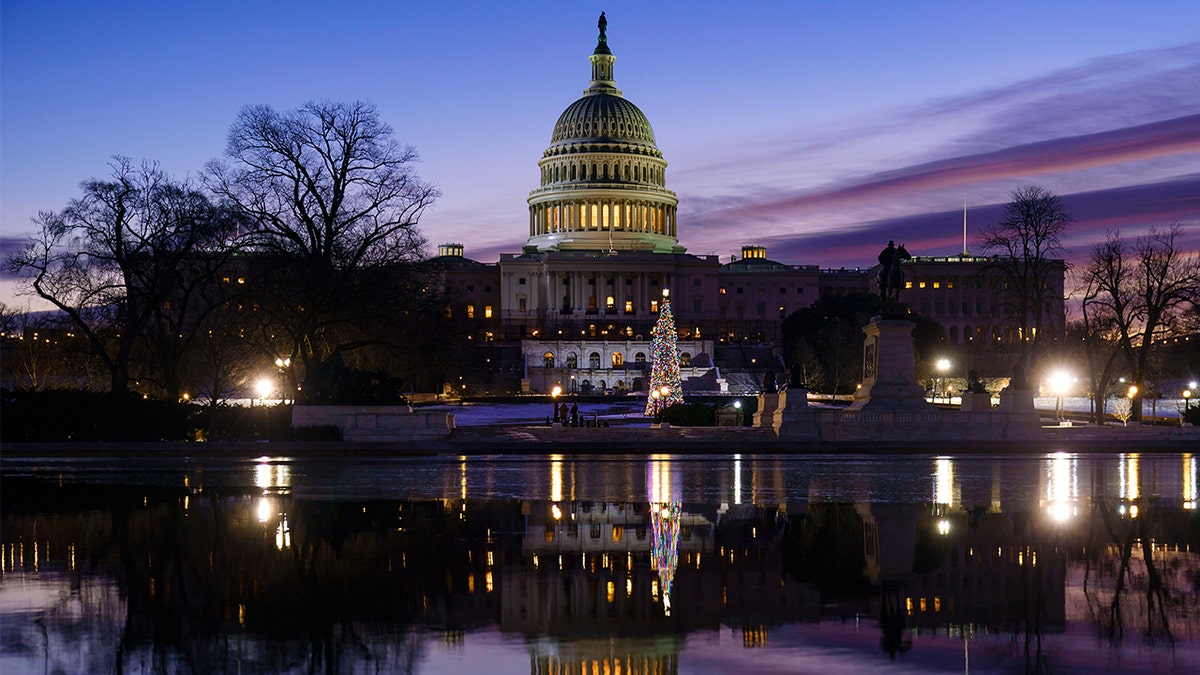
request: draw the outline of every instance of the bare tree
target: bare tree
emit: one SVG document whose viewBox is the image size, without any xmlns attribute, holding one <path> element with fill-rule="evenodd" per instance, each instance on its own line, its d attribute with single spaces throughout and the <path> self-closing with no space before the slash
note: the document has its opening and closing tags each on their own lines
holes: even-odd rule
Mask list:
<svg viewBox="0 0 1200 675">
<path fill-rule="evenodd" d="M 1087 288 L 1082 303 L 1085 313 L 1089 311 L 1108 317 L 1116 346 L 1124 357 L 1134 385 L 1138 387 L 1133 413 L 1136 419 L 1141 419 L 1141 400 L 1152 365 L 1152 355 L 1165 339 L 1179 334 L 1200 301 L 1200 253 L 1179 251 L 1176 241 L 1182 237 L 1183 227 L 1176 222 L 1163 231 L 1153 229 L 1145 236 L 1128 243 L 1116 232 L 1110 232 L 1105 241 L 1095 247 L 1085 275 Z"/>
<path fill-rule="evenodd" d="M 993 267 L 1000 272 L 1005 282 L 998 304 L 1013 317 L 1019 345 L 1020 361 L 1031 371 L 1035 371 L 1041 342 L 1054 336 L 1047 335 L 1047 328 L 1058 329 L 1059 317 L 1051 317 L 1049 312 L 1060 304 L 1063 289 L 1056 283 L 1066 265 L 1061 258 L 1064 251 L 1061 240 L 1067 226 L 1074 220 L 1059 198 L 1041 187 L 1029 186 L 1015 190 L 1005 208 L 1002 220 L 983 229 L 981 247 L 996 257 Z"/>
<path fill-rule="evenodd" d="M 416 227 L 420 216 L 439 194 L 437 190 L 421 181 L 412 169 L 417 152 L 394 141 L 391 128 L 380 120 L 373 104 L 359 103 L 309 103 L 296 110 L 280 113 L 265 105 L 243 108 L 229 133 L 226 162 L 209 163 L 207 181 L 214 191 L 235 203 L 253 223 L 248 239 L 255 253 L 254 291 L 262 294 L 262 309 L 274 318 L 276 331 L 289 342 L 283 350 L 296 358 L 306 373 L 331 355 L 387 340 L 369 328 L 385 316 L 403 316 L 423 284 L 413 278 L 413 264 L 423 256 L 424 241 Z"/>
<path fill-rule="evenodd" d="M 171 179 L 152 162 L 136 167 L 126 157 L 113 157 L 111 177 L 107 180 L 91 179 L 81 184 L 83 195 L 58 212 L 42 212 L 33 220 L 39 229 L 24 247 L 4 261 L 9 272 L 26 279 L 29 291 L 50 302 L 73 323 L 108 370 L 111 392 L 128 392 L 136 350 L 145 347 L 173 303 L 185 301 L 179 294 L 192 263 L 225 246 L 232 222 L 199 191 Z M 176 396 L 169 371 L 177 371 L 183 345 L 169 351 L 151 350 L 146 357 L 166 359 L 150 371 L 165 385 L 168 396 Z M 179 325 L 168 325 L 170 343 L 185 339 Z"/>
</svg>

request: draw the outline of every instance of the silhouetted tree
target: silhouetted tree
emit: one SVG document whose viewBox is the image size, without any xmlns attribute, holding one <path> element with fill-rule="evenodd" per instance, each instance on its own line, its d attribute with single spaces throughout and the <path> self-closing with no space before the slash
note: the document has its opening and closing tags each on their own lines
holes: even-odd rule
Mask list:
<svg viewBox="0 0 1200 675">
<path fill-rule="evenodd" d="M 337 351 L 345 355 L 360 347 L 396 344 L 406 331 L 419 329 L 420 300 L 426 297 L 425 284 L 412 265 L 422 257 L 424 242 L 417 228 L 419 218 L 439 192 L 419 179 L 412 167 L 418 155 L 392 138 L 392 129 L 379 119 L 375 106 L 367 103 L 309 103 L 295 110 L 280 113 L 265 105 L 243 108 L 229 132 L 226 162 L 210 162 L 206 181 L 214 191 L 236 204 L 253 223 L 247 237 L 254 253 L 253 291 L 261 297 L 261 309 L 272 319 L 280 352 L 292 355 L 305 373 Z"/>
<path fill-rule="evenodd" d="M 985 228 L 982 234 L 981 248 L 995 257 L 993 265 L 1005 279 L 998 305 L 1012 317 L 1019 340 L 1020 361 L 1029 371 L 1036 369 L 1040 345 L 1047 337 L 1048 310 L 1057 304 L 1054 295 L 1062 292 L 1054 282 L 1056 269 L 1064 265 L 1061 259 L 1064 250 L 1060 239 L 1073 218 L 1057 196 L 1040 187 L 1028 186 L 1014 191 L 1000 221 Z"/>
<path fill-rule="evenodd" d="M 214 253 L 226 249 L 234 227 L 229 213 L 214 205 L 204 194 L 185 183 L 174 181 L 152 162 L 135 167 L 127 157 L 115 157 L 111 163 L 112 173 L 108 180 L 91 179 L 81 184 L 83 194 L 58 212 L 41 211 L 33 221 L 38 229 L 25 246 L 4 261 L 8 271 L 25 280 L 28 289 L 66 314 L 107 368 L 112 392 L 128 392 L 135 354 L 155 362 L 147 373 L 159 382 L 170 399 L 178 396 L 179 371 L 188 338 L 193 334 L 182 322 L 195 320 L 202 310 L 190 304 L 198 270 L 211 274 Z"/>
<path fill-rule="evenodd" d="M 1081 303 L 1085 316 L 1100 317 L 1110 336 L 1109 344 L 1123 355 L 1134 385 L 1140 387 L 1134 402 L 1134 419 L 1141 417 L 1141 400 L 1153 363 L 1153 354 L 1162 347 L 1166 338 L 1180 334 L 1188 325 L 1188 316 L 1200 301 L 1200 253 L 1179 250 L 1177 242 L 1183 235 L 1183 227 L 1176 222 L 1163 231 L 1153 229 L 1145 236 L 1128 243 L 1116 232 L 1109 233 L 1105 241 L 1095 247 L 1084 275 L 1086 289 Z"/>
<path fill-rule="evenodd" d="M 798 311 L 785 319 L 782 326 L 785 353 L 790 364 L 801 364 L 809 386 L 815 390 L 837 394 L 852 393 L 856 384 L 861 381 L 861 359 L 863 339 L 862 329 L 880 309 L 880 299 L 872 293 L 856 293 L 838 297 L 825 296 L 818 299 L 811 307 Z"/>
</svg>

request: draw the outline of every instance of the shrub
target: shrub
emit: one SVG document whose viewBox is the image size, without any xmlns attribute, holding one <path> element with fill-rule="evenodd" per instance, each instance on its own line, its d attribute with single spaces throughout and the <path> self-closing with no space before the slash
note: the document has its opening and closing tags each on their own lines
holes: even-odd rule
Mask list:
<svg viewBox="0 0 1200 675">
<path fill-rule="evenodd" d="M 716 406 L 703 403 L 684 403 L 672 406 L 663 412 L 662 419 L 673 426 L 716 426 Z"/>
<path fill-rule="evenodd" d="M 75 390 L 3 390 L 0 394 L 0 438 L 3 442 L 126 441 L 137 442 L 186 440 L 190 435 L 187 406 L 180 403 L 146 398 L 133 394 L 126 395 Z"/>
</svg>

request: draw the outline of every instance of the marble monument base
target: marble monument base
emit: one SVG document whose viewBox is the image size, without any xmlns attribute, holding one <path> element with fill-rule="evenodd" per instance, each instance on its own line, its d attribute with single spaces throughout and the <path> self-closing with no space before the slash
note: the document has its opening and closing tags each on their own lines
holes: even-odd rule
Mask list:
<svg viewBox="0 0 1200 675">
<path fill-rule="evenodd" d="M 816 440 L 819 436 L 815 411 L 809 407 L 807 399 L 807 390 L 801 387 L 789 388 L 779 393 L 763 394 L 758 397 L 758 410 L 753 417 L 753 426 L 772 429 L 777 437 L 798 440 Z"/>
<path fill-rule="evenodd" d="M 863 351 L 863 383 L 855 394 L 855 401 L 846 409 L 852 411 L 889 412 L 929 412 L 936 408 L 925 400 L 924 390 L 917 382 L 915 370 L 915 351 L 912 333 L 916 323 L 906 320 L 881 318 L 877 316 L 862 330 L 866 336 Z"/>
</svg>

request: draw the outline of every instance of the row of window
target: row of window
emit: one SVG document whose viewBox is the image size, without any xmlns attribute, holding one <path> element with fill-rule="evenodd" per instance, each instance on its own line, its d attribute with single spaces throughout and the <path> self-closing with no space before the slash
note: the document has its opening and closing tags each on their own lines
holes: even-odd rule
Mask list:
<svg viewBox="0 0 1200 675">
<path fill-rule="evenodd" d="M 558 232 L 590 230 L 628 230 L 664 234 L 668 228 L 673 231 L 674 210 L 668 207 L 620 202 L 597 204 L 547 204 L 531 207 L 535 227 L 545 232 Z"/>
<path fill-rule="evenodd" d="M 975 289 L 998 288 L 1003 284 L 1003 280 L 997 276 L 987 278 L 962 278 L 957 282 L 962 289 Z M 956 281 L 952 279 L 948 280 L 937 279 L 933 280 L 927 280 L 905 281 L 905 289 L 955 289 Z"/>
<path fill-rule="evenodd" d="M 593 350 L 588 356 L 588 369 L 600 369 L 602 360 L 601 353 Z M 564 367 L 571 369 L 579 369 L 579 356 L 574 352 L 568 352 L 564 360 Z M 614 351 L 610 357 L 611 368 L 623 368 L 625 364 L 625 356 L 619 351 Z M 548 351 L 543 354 L 543 367 L 548 368 L 556 367 L 556 358 L 554 352 Z M 679 352 L 680 367 L 691 367 L 691 352 Z M 638 351 L 634 355 L 634 364 L 645 364 L 647 357 L 645 352 Z"/>
<path fill-rule="evenodd" d="M 951 302 L 936 301 L 931 304 L 928 300 L 921 300 L 919 307 L 920 314 L 938 316 L 942 315 L 947 312 L 955 314 L 956 308 L 955 303 Z M 963 316 L 980 315 L 998 316 L 999 312 L 997 308 L 989 306 L 986 310 L 983 303 L 963 301 L 958 306 L 958 313 Z M 930 313 L 931 306 L 933 310 L 932 315 Z"/>
<path fill-rule="evenodd" d="M 603 162 L 599 163 L 569 162 L 543 166 L 542 171 L 542 185 L 554 182 L 581 180 L 618 180 L 644 182 L 650 182 L 660 185 L 664 184 L 664 173 L 663 168 L 640 163 L 618 163 Z"/>
<path fill-rule="evenodd" d="M 740 286 L 735 288 L 736 294 L 745 294 L 745 288 Z M 786 295 L 789 290 L 785 287 L 779 287 L 779 295 Z M 805 291 L 804 287 L 795 287 L 795 293 L 803 295 Z M 758 295 L 765 295 L 766 289 L 762 287 L 758 287 Z M 726 287 L 721 287 L 718 292 L 723 295 L 727 294 L 727 290 Z"/>
</svg>

